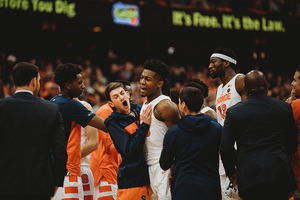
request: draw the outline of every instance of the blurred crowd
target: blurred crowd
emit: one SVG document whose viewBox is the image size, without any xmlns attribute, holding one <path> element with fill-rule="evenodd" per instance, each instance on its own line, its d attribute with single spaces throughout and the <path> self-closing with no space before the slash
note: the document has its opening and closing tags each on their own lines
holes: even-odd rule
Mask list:
<svg viewBox="0 0 300 200">
<path fill-rule="evenodd" d="M 124 3 L 133 4 L 144 5 L 167 6 L 174 7 L 178 7 L 190 9 L 199 9 L 211 11 L 232 12 L 240 12 L 244 13 L 246 12 L 250 12 L 258 14 L 277 13 L 283 14 L 287 15 L 300 16 L 300 0 L 100 0 L 103 1 L 116 2 L 120 1 Z"/>
<path fill-rule="evenodd" d="M 139 85 L 139 78 L 144 68 L 142 64 L 134 64 L 130 61 L 126 61 L 121 63 L 117 63 L 112 60 L 109 64 L 109 70 L 104 69 L 96 63 L 92 63 L 90 59 L 86 59 L 77 64 L 83 69 L 82 74 L 84 78 L 85 90 L 81 97 L 81 99 L 89 102 L 93 107 L 95 112 L 97 111 L 99 107 L 107 102 L 105 98 L 104 91 L 107 84 L 115 80 L 126 80 L 130 82 L 133 91 L 132 98 L 134 103 L 141 104 L 145 100 L 140 96 Z M 55 84 L 53 79 L 55 68 L 64 61 L 60 58 L 56 58 L 55 62 L 48 62 L 43 59 L 31 58 L 28 60 L 19 60 L 14 54 L 7 55 L 2 52 L 0 62 L 0 99 L 14 94 L 15 90 L 14 84 L 11 75 L 11 71 L 14 65 L 18 62 L 24 61 L 29 62 L 38 66 L 40 71 L 41 79 L 41 87 L 39 97 L 44 99 L 49 100 L 59 93 L 59 87 Z M 204 104 L 214 109 L 215 109 L 215 101 L 217 88 L 220 83 L 220 79 L 213 79 L 209 76 L 207 66 L 197 66 L 185 65 L 187 66 L 172 64 L 174 65 L 170 65 L 170 75 L 168 79 L 170 84 L 170 91 L 178 91 L 184 87 L 187 78 L 197 78 L 206 83 L 209 87 L 209 95 L 205 100 Z M 268 83 L 268 95 L 284 101 L 289 97 L 291 90 L 291 86 L 292 76 L 284 73 L 276 74 L 270 71 L 266 71 L 265 73 Z"/>
</svg>

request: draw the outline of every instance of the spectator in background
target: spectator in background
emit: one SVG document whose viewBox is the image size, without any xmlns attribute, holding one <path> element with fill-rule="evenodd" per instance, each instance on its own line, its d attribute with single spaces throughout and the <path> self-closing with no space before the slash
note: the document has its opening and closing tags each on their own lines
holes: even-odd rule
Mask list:
<svg viewBox="0 0 300 200">
<path fill-rule="evenodd" d="M 203 103 L 203 96 L 200 90 L 196 87 L 186 86 L 179 93 L 179 107 L 182 117 L 175 126 L 169 128 L 165 135 L 163 143 L 163 148 L 159 162 L 162 169 L 167 170 L 174 164 L 171 188 L 173 200 L 191 200 L 200 199 L 221 200 L 221 195 L 220 178 L 218 170 L 219 168 L 219 147 L 221 139 L 222 127 L 216 120 L 205 115 L 199 113 Z"/>
<path fill-rule="evenodd" d="M 263 200 L 281 200 L 288 199 L 288 192 L 292 191 L 296 189 L 296 184 L 288 156 L 296 152 L 298 143 L 291 105 L 287 103 L 267 96 L 267 84 L 266 79 L 263 73 L 257 70 L 253 70 L 245 75 L 245 89 L 248 95 L 248 98 L 232 106 L 228 109 L 222 135 L 221 147 L 220 148 L 222 159 L 226 173 L 230 178 L 231 182 L 236 186 L 236 179 L 240 197 L 246 200 L 250 199 Z M 234 142 L 237 142 L 237 155 L 234 146 Z"/>
</svg>

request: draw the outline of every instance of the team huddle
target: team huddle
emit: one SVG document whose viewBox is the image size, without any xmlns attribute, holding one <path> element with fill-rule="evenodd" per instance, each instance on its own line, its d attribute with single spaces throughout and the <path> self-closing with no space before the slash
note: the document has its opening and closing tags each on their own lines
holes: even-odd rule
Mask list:
<svg viewBox="0 0 300 200">
<path fill-rule="evenodd" d="M 60 88 L 60 94 L 48 102 L 41 100 L 31 104 L 42 104 L 53 113 L 54 118 L 43 148 L 46 155 L 44 166 L 52 173 L 47 173 L 47 178 L 37 181 L 27 181 L 41 190 L 29 190 L 25 187 L 19 190 L 17 194 L 42 195 L 35 199 L 50 199 L 59 200 L 68 199 L 91 200 L 190 200 L 201 199 L 205 200 L 256 199 L 288 199 L 288 193 L 297 190 L 295 175 L 296 164 L 289 160 L 289 156 L 297 151 L 297 133 L 291 105 L 285 102 L 278 102 L 266 96 L 266 79 L 262 72 L 253 70 L 245 75 L 236 73 L 237 57 L 231 49 L 217 48 L 210 57 L 209 72 L 212 78 L 220 78 L 222 84 L 217 88 L 216 111 L 204 105 L 203 100 L 208 94 L 208 86 L 200 80 L 190 78 L 178 94 L 178 101 L 173 101 L 163 89 L 169 75 L 168 66 L 162 61 L 154 59 L 145 61 L 143 71 L 140 78 L 140 94 L 147 99 L 142 105 L 132 104 L 130 83 L 122 80 L 117 80 L 108 84 L 104 92 L 108 102 L 95 113 L 87 102 L 78 99 L 85 87 L 79 65 L 67 63 L 58 66 L 55 71 L 54 81 Z M 13 70 L 13 76 L 19 97 L 10 97 L 0 101 L 0 119 L 9 111 L 4 108 L 11 102 L 23 101 L 21 94 L 36 96 L 39 90 L 39 74 L 36 66 L 23 62 L 16 65 Z M 277 119 L 278 129 L 267 130 L 268 120 L 262 117 L 248 126 L 252 119 L 242 120 L 244 116 L 235 118 L 237 105 L 246 111 L 239 102 L 243 102 L 249 110 L 248 116 L 252 116 L 251 111 L 260 112 L 264 116 L 268 106 L 280 107 L 272 115 Z M 267 159 L 271 166 L 284 174 L 284 178 L 271 170 L 266 170 L 266 163 L 259 166 L 254 159 L 245 161 L 246 157 L 255 156 L 262 160 Z M 9 140 L 10 128 L 0 120 L 1 137 L 6 139 L 0 141 L 0 146 Z M 16 192 L 0 181 L 0 194 L 10 194 Z M 8 170 L 11 166 L 2 164 L 10 162 L 8 158 L 3 157 L 0 166 Z M 254 125 L 255 133 L 264 128 L 261 135 L 248 136 Z M 270 102 L 260 108 L 256 105 L 266 101 Z M 282 184 L 287 187 L 281 187 L 276 194 L 273 190 Z M 28 76 L 27 81 L 18 81 L 22 76 Z M 281 115 L 282 120 L 278 120 L 277 113 Z M 22 163 L 19 167 L 29 167 Z M 38 131 L 45 132 L 42 126 Z M 32 98 L 33 103 L 39 98 Z M 251 179 L 246 174 L 251 172 Z M 261 136 L 269 138 L 268 142 Z M 22 178 L 25 184 L 28 179 Z M 245 165 L 249 165 L 245 173 Z M 40 149 L 35 143 L 34 148 Z M 23 132 L 18 129 L 13 132 Z M 258 154 L 264 152 L 264 157 Z M 258 98 L 262 99 L 253 103 Z M 41 168 L 41 164 L 35 163 Z"/>
</svg>

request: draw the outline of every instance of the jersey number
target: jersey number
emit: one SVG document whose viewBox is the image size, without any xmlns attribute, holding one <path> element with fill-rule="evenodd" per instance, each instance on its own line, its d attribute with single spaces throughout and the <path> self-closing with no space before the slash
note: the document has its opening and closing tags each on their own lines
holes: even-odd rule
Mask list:
<svg viewBox="0 0 300 200">
<path fill-rule="evenodd" d="M 88 175 L 87 174 L 83 174 L 81 177 L 82 179 L 82 183 L 88 183 L 89 182 Z"/>
<path fill-rule="evenodd" d="M 226 110 L 227 108 L 225 104 L 223 104 L 223 105 L 218 107 L 218 109 L 223 119 L 225 119 L 226 114 Z"/>
</svg>

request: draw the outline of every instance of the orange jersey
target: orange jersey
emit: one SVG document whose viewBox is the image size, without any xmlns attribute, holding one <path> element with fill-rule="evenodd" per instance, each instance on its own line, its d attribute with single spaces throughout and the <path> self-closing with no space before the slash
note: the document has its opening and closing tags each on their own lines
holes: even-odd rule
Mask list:
<svg viewBox="0 0 300 200">
<path fill-rule="evenodd" d="M 118 168 L 120 164 L 122 161 L 121 157 L 115 148 L 115 147 L 111 138 L 110 137 L 109 133 L 106 133 L 100 130 L 98 130 L 98 148 L 97 150 L 92 152 L 90 160 L 90 167 L 94 177 L 94 185 L 97 186 L 100 179 L 104 176 L 108 183 L 111 184 L 117 184 L 117 176 Z M 101 117 L 105 120 L 113 111 L 111 107 L 107 104 L 104 104 L 106 105 L 101 106 L 96 113 L 97 115 Z"/>
<path fill-rule="evenodd" d="M 299 146 L 300 142 L 300 99 L 297 100 L 293 101 L 292 100 L 291 104 L 293 112 L 295 123 L 297 128 L 298 144 L 297 152 L 294 154 L 290 156 L 290 158 L 294 173 L 297 184 L 298 189 L 300 190 L 300 144 Z"/>
<path fill-rule="evenodd" d="M 80 177 L 81 175 L 81 129 L 82 127 L 78 124 L 74 122 L 72 122 L 71 131 L 67 145 L 67 154 L 68 156 L 67 163 L 66 167 L 68 171 L 71 175 L 78 176 Z"/>
</svg>

